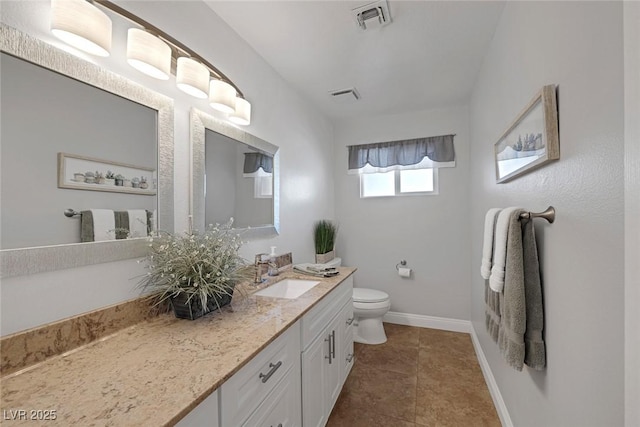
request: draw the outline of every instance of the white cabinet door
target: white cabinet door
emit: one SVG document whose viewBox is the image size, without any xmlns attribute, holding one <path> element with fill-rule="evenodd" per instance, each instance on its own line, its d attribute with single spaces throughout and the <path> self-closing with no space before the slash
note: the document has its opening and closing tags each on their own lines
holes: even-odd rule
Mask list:
<svg viewBox="0 0 640 427">
<path fill-rule="evenodd" d="M 325 330 L 302 354 L 302 388 L 303 426 L 308 427 L 323 427 L 326 423 L 328 419 L 328 395 L 327 391 L 329 378 L 328 374 L 329 360 L 330 355 L 329 346 L 331 342 L 331 337 Z"/>
<path fill-rule="evenodd" d="M 219 427 L 219 415 L 218 390 L 216 390 L 181 420 L 176 425 L 176 427 Z"/>
<path fill-rule="evenodd" d="M 328 379 L 327 384 L 327 389 L 329 406 L 325 409 L 329 415 L 342 389 L 343 384 L 342 379 L 343 366 L 342 359 L 344 336 L 344 329 L 342 317 L 338 315 L 331 323 L 327 330 L 327 334 L 330 338 L 330 359 L 328 359 L 327 374 Z"/>
</svg>

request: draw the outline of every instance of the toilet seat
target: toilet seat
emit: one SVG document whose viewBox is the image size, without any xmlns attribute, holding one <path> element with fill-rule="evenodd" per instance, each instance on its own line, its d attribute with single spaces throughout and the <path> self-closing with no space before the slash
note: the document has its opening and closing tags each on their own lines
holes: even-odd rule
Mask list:
<svg viewBox="0 0 640 427">
<path fill-rule="evenodd" d="M 374 303 L 386 303 L 389 299 L 389 295 L 385 292 L 373 289 L 361 288 L 353 288 L 353 295 L 354 307 L 356 303 L 365 303 L 359 305 Z"/>
<path fill-rule="evenodd" d="M 384 301 L 371 303 L 372 302 L 360 302 L 354 301 L 353 306 L 355 310 L 360 310 L 364 311 L 368 310 L 389 309 L 390 305 L 389 299 Z"/>
</svg>

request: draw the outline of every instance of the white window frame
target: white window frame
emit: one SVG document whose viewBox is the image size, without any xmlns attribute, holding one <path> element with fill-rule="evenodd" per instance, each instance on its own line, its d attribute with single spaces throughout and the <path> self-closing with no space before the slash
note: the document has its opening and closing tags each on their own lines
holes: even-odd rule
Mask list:
<svg viewBox="0 0 640 427">
<path fill-rule="evenodd" d="M 408 196 L 425 196 L 438 195 L 439 191 L 438 168 L 408 168 L 406 169 L 395 169 L 387 172 L 393 172 L 394 176 L 394 194 L 385 195 L 365 196 L 363 193 L 364 188 L 363 181 L 363 176 L 369 174 L 359 174 L 360 188 L 360 198 L 372 199 L 373 198 Z M 415 192 L 400 192 L 400 186 L 401 174 L 402 170 L 417 170 L 427 169 L 431 169 L 433 176 L 433 191 Z M 384 172 L 377 172 L 373 174 L 382 173 L 386 173 Z"/>
</svg>

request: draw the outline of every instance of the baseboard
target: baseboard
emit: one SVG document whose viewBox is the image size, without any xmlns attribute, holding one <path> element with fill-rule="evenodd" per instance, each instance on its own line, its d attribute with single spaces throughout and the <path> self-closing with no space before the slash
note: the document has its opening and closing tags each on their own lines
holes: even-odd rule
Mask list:
<svg viewBox="0 0 640 427">
<path fill-rule="evenodd" d="M 513 427 L 513 424 L 502 396 L 481 346 L 472 324 L 470 328 L 470 333 L 473 345 L 486 382 L 494 403 L 497 412 L 503 427 Z"/>
<path fill-rule="evenodd" d="M 450 331 L 470 333 L 471 329 L 471 325 L 470 321 L 465 320 L 445 318 L 430 316 L 393 312 L 389 312 L 383 317 L 383 321 L 385 322 L 403 325 L 437 329 Z"/>
</svg>

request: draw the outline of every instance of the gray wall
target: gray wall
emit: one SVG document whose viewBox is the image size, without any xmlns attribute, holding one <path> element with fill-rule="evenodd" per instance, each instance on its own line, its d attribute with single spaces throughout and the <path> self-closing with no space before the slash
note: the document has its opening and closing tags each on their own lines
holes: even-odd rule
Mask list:
<svg viewBox="0 0 640 427">
<path fill-rule="evenodd" d="M 217 223 L 224 224 L 235 215 L 237 147 L 235 142 L 229 138 L 206 129 L 205 137 L 205 226 Z"/>
<path fill-rule="evenodd" d="M 456 319 L 469 319 L 469 247 L 468 193 L 469 158 L 468 110 L 466 106 L 344 121 L 335 126 L 335 147 L 336 216 L 339 222 L 337 250 L 345 265 L 358 267 L 355 278 L 355 286 L 384 290 L 391 297 L 391 311 Z M 359 198 L 359 176 L 347 174 L 347 145 L 441 135 L 455 133 L 454 145 L 456 156 L 456 167 L 439 169 L 439 195 L 406 196 L 363 199 Z M 398 276 L 394 266 L 403 258 L 414 271 L 412 279 L 404 279 Z"/>
<path fill-rule="evenodd" d="M 157 209 L 156 197 L 107 192 L 58 188 L 57 153 L 62 152 L 156 169 L 157 125 L 157 112 L 151 109 L 8 55 L 2 53 L 1 70 L 1 128 L 2 150 L 1 157 L 2 237 L 1 248 L 6 249 L 80 242 L 80 217 L 69 219 L 62 212 L 69 207 L 78 211 L 96 208 L 119 210 L 134 209 Z M 100 171 L 115 168 L 106 166 Z"/>
<path fill-rule="evenodd" d="M 623 146 L 623 91 L 622 2 L 508 2 L 477 80 L 470 107 L 471 145 L 471 250 L 471 313 L 473 325 L 514 425 L 520 427 L 622 426 L 624 410 L 624 357 Z M 535 211 L 554 205 L 557 210 L 557 220 L 551 225 L 536 219 L 543 284 L 548 367 L 545 371 L 537 372 L 528 369 L 518 372 L 508 367 L 484 329 L 483 281 L 479 272 L 482 243 L 484 213 L 490 208 L 516 205 Z M 495 141 L 543 84 L 558 83 L 561 157 L 559 161 L 506 184 L 496 184 L 492 154 Z"/>
</svg>

